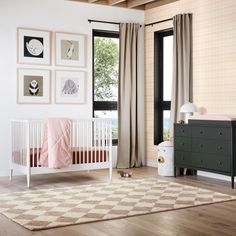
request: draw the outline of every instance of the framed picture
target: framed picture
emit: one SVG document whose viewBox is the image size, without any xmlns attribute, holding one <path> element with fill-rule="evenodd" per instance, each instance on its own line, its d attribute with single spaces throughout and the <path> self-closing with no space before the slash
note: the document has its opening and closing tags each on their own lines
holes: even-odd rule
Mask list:
<svg viewBox="0 0 236 236">
<path fill-rule="evenodd" d="M 85 83 L 85 72 L 81 71 L 67 71 L 57 70 L 59 71 L 55 71 L 56 82 L 55 83 L 55 101 L 56 103 L 73 104 L 85 103 L 86 88 Z"/>
<path fill-rule="evenodd" d="M 18 57 L 17 63 L 22 64 L 33 64 L 46 65 L 50 65 L 51 63 L 51 33 L 48 31 L 39 30 L 23 28 L 18 28 L 17 31 L 17 53 L 18 51 L 17 59 Z"/>
<path fill-rule="evenodd" d="M 56 65 L 59 66 L 64 66 L 81 67 L 85 67 L 86 65 L 86 35 L 68 33 L 64 33 L 56 32 L 55 35 L 55 44 L 56 54 L 55 52 L 56 60 Z"/>
<path fill-rule="evenodd" d="M 18 71 L 18 79 L 17 94 L 17 103 L 24 104 L 46 104 L 50 103 L 51 98 L 50 94 L 51 84 L 50 73 L 51 75 L 50 70 L 32 69 L 19 68 Z"/>
</svg>

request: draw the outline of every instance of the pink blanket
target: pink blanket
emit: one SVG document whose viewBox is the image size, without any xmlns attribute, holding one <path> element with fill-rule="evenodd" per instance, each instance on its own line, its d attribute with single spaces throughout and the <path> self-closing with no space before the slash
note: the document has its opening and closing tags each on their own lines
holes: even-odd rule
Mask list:
<svg viewBox="0 0 236 236">
<path fill-rule="evenodd" d="M 45 124 L 44 129 L 44 134 L 43 143 L 41 151 L 40 160 L 41 165 L 44 166 L 51 168 L 58 168 L 56 169 L 67 167 L 71 165 L 72 163 L 71 140 L 71 129 L 72 123 L 70 119 L 62 118 L 49 118 Z"/>
</svg>

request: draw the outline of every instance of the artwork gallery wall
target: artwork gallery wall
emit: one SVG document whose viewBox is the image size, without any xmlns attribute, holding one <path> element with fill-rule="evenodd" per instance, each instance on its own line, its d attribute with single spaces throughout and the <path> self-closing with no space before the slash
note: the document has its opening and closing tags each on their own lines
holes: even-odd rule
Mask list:
<svg viewBox="0 0 236 236">
<path fill-rule="evenodd" d="M 144 22 L 144 13 L 141 11 L 72 2 L 61 0 L 0 0 L 0 79 L 1 83 L 0 90 L 0 106 L 1 110 L 0 127 L 0 176 L 8 175 L 9 170 L 8 166 L 10 155 L 10 119 L 15 118 L 38 118 L 57 117 L 88 118 L 92 117 L 92 29 L 118 30 L 117 25 L 88 24 L 88 18 L 110 21 L 125 22 Z M 51 35 L 51 62 L 49 66 L 46 60 L 44 64 L 37 63 L 34 65 L 26 61 L 23 65 L 17 59 L 18 45 L 17 28 L 22 28 L 33 29 L 44 31 L 49 31 Z M 80 35 L 86 35 L 85 57 L 84 66 L 79 65 L 65 66 L 64 56 L 56 57 L 56 41 L 59 40 L 68 46 L 67 33 L 71 33 L 76 34 L 72 40 L 76 41 Z M 84 86 L 84 95 L 80 98 L 79 102 L 74 100 L 72 96 L 68 99 L 56 93 L 55 88 L 61 89 L 61 84 L 63 81 L 66 92 L 70 86 L 70 82 L 64 83 L 63 79 L 71 75 L 72 73 L 74 77 L 82 78 L 78 83 Z M 29 103 L 24 97 L 28 93 L 41 95 L 36 89 L 44 86 L 50 98 L 46 97 L 43 100 L 36 98 L 46 104 Z M 27 38 L 29 52 L 37 43 L 38 51 L 31 51 L 35 58 L 41 58 L 42 56 L 40 49 L 40 40 L 35 41 L 31 38 Z M 50 81 L 46 79 L 46 85 L 41 83 L 41 77 L 50 78 Z M 30 89 L 22 83 L 21 77 L 30 85 Z M 74 59 L 81 58 L 81 55 L 74 54 Z M 56 83 L 55 78 L 56 76 L 60 82 Z M 17 95 L 20 85 L 21 93 Z M 65 54 L 62 49 L 59 53 Z M 75 42 L 74 47 L 79 47 Z"/>
</svg>

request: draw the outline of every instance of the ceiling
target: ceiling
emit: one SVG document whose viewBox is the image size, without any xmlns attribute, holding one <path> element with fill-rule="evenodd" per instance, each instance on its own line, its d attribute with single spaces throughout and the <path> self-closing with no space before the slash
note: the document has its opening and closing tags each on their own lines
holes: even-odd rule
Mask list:
<svg viewBox="0 0 236 236">
<path fill-rule="evenodd" d="M 146 10 L 149 9 L 163 5 L 173 2 L 177 1 L 179 0 L 67 0 L 69 1 L 80 2 L 92 4 L 109 5 L 107 6 L 122 7 L 132 9 Z"/>
</svg>

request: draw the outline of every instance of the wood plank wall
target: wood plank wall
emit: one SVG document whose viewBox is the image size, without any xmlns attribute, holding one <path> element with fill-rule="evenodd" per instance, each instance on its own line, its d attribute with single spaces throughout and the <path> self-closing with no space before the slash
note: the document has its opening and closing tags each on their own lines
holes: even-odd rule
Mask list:
<svg viewBox="0 0 236 236">
<path fill-rule="evenodd" d="M 194 102 L 200 109 L 201 113 L 214 114 L 236 114 L 236 0 L 182 0 L 145 11 L 145 24 L 172 17 L 177 14 L 182 13 L 193 13 L 193 94 Z M 153 98 L 154 70 L 153 66 L 154 32 L 160 30 L 172 27 L 172 21 L 148 27 L 145 30 L 145 82 L 146 86 L 145 91 L 145 101 L 146 109 L 145 113 L 146 123 L 146 151 L 148 163 L 156 163 L 156 148 L 153 144 L 153 117 L 154 109 Z"/>
</svg>

